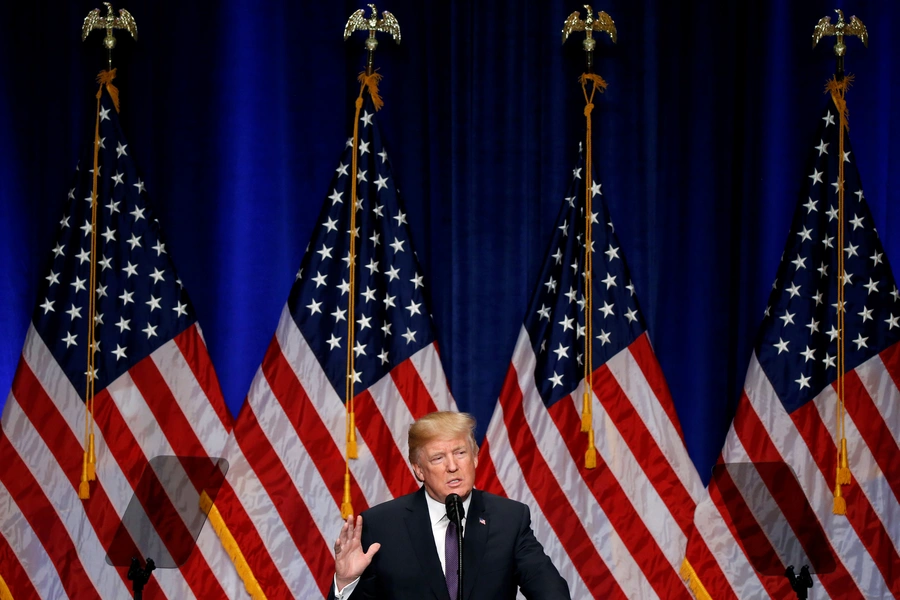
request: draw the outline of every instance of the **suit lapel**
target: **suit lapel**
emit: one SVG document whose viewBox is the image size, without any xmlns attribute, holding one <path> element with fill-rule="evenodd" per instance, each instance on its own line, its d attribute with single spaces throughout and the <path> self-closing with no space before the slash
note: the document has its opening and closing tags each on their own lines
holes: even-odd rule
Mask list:
<svg viewBox="0 0 900 600">
<path fill-rule="evenodd" d="M 463 559 L 464 577 L 464 599 L 471 597 L 478 574 L 478 568 L 482 564 L 490 527 L 490 516 L 484 505 L 482 491 L 473 489 L 464 535 L 464 555 Z"/>
<path fill-rule="evenodd" d="M 412 497 L 412 501 L 407 508 L 407 514 L 405 518 L 406 528 L 419 563 L 420 570 L 436 598 L 440 600 L 450 600 L 446 585 L 446 581 L 435 546 L 434 536 L 427 507 L 424 488 L 421 489 Z"/>
</svg>

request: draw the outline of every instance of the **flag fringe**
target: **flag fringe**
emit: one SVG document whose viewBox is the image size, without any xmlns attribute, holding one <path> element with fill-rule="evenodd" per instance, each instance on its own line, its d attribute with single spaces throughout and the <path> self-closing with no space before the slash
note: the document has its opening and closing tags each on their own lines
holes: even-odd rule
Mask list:
<svg viewBox="0 0 900 600">
<path fill-rule="evenodd" d="M 1 574 L 0 576 L 0 600 L 13 600 L 13 597 Z"/>
<path fill-rule="evenodd" d="M 220 513 L 204 490 L 200 498 L 200 508 L 206 514 L 213 529 L 233 564 L 247 592 L 252 600 L 266 600 L 266 597 L 251 569 Z"/>
<path fill-rule="evenodd" d="M 681 577 L 685 582 L 697 600 L 712 600 L 711 596 L 703 585 L 699 577 L 686 557 L 684 558 L 679 571 Z"/>
</svg>

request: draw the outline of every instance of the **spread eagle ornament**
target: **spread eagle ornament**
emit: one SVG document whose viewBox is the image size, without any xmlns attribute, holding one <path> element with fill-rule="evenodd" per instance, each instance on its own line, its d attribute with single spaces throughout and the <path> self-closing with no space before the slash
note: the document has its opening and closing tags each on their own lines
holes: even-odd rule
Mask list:
<svg viewBox="0 0 900 600">
<path fill-rule="evenodd" d="M 835 12 L 839 15 L 836 23 L 831 25 L 830 17 L 826 16 L 819 20 L 814 30 L 812 37 L 812 46 L 814 49 L 823 36 L 835 35 L 837 39 L 834 49 L 835 55 L 843 57 L 846 47 L 843 42 L 843 36 L 858 36 L 864 45 L 867 47 L 868 33 L 866 28 L 860 19 L 855 16 L 851 16 L 849 23 L 844 21 L 842 10 L 838 9 Z"/>
<path fill-rule="evenodd" d="M 82 29 L 82 41 L 84 41 L 93 29 L 106 29 L 106 36 L 103 41 L 105 47 L 109 50 L 115 47 L 116 41 L 112 31 L 115 29 L 124 29 L 130 33 L 135 40 L 137 39 L 137 28 L 135 20 L 129 12 L 124 9 L 120 9 L 118 18 L 114 13 L 112 5 L 108 2 L 103 3 L 107 8 L 107 12 L 106 16 L 101 16 L 100 9 L 95 9 L 88 13 L 84 21 Z"/>
<path fill-rule="evenodd" d="M 367 4 L 372 10 L 372 17 L 366 18 L 364 9 L 360 9 L 354 12 L 347 21 L 344 32 L 344 40 L 347 40 L 351 33 L 358 30 L 369 30 L 369 36 L 366 42 L 367 49 L 372 50 L 378 45 L 374 35 L 376 31 L 387 33 L 392 36 L 398 45 L 401 40 L 401 35 L 399 23 L 392 13 L 384 11 L 381 19 L 378 18 L 376 8 L 374 4 Z"/>
<path fill-rule="evenodd" d="M 592 9 L 589 5 L 584 5 L 587 15 L 585 19 L 581 20 L 579 11 L 575 11 L 568 16 L 564 24 L 562 31 L 562 41 L 564 44 L 571 32 L 578 31 L 586 31 L 586 38 L 583 43 L 584 50 L 589 52 L 593 50 L 596 43 L 592 36 L 592 31 L 607 32 L 610 36 L 612 41 L 616 44 L 617 38 L 617 33 L 613 19 L 606 13 L 601 11 L 594 17 Z"/>
</svg>

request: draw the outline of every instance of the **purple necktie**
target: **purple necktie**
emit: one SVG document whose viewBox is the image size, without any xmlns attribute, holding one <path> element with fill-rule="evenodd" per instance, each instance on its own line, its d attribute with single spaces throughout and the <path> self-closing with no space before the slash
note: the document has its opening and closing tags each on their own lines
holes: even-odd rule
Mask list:
<svg viewBox="0 0 900 600">
<path fill-rule="evenodd" d="M 448 590 L 451 600 L 456 600 L 458 592 L 458 565 L 459 561 L 458 544 L 458 532 L 456 523 L 451 520 L 446 531 L 445 542 L 445 576 Z"/>
</svg>

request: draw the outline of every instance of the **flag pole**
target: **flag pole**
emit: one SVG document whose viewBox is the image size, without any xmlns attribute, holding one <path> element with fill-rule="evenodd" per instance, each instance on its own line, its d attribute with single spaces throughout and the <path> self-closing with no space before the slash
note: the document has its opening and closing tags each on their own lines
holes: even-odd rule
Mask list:
<svg viewBox="0 0 900 600">
<path fill-rule="evenodd" d="M 105 17 L 100 17 L 100 9 L 93 9 L 86 17 L 82 26 L 82 42 L 95 29 L 106 29 L 107 34 L 103 41 L 103 45 L 107 50 L 108 70 L 100 72 L 97 78 L 98 84 L 94 147 L 92 167 L 91 221 L 91 242 L 89 287 L 87 325 L 88 329 L 85 401 L 85 419 L 84 450 L 82 464 L 82 472 L 78 492 L 79 499 L 86 500 L 90 498 L 89 482 L 96 480 L 96 465 L 94 407 L 96 370 L 95 363 L 95 354 L 98 350 L 95 326 L 97 275 L 96 276 L 97 254 L 97 212 L 98 200 L 99 152 L 101 141 L 99 134 L 99 125 L 101 118 L 101 99 L 104 87 L 112 99 L 115 110 L 119 112 L 118 89 L 111 83 L 115 76 L 115 71 L 112 67 L 112 51 L 116 44 L 112 29 L 121 28 L 128 30 L 136 40 L 137 30 L 135 21 L 129 12 L 121 8 L 119 18 L 114 15 L 112 5 L 106 1 L 107 13 Z"/>
<path fill-rule="evenodd" d="M 837 188 L 838 198 L 837 251 L 837 378 L 836 435 L 837 441 L 836 474 L 833 503 L 833 514 L 846 515 L 846 500 L 843 496 L 841 486 L 851 484 L 852 480 L 849 465 L 845 427 L 846 404 L 845 387 L 845 348 L 846 340 L 844 294 L 844 257 L 843 252 L 845 235 L 844 184 L 844 145 L 845 133 L 848 129 L 848 113 L 845 96 L 853 78 L 844 74 L 844 57 L 846 53 L 845 36 L 858 36 L 866 47 L 869 33 L 860 19 L 853 15 L 847 23 L 842 12 L 837 9 L 838 19 L 832 26 L 829 15 L 820 19 L 814 30 L 811 43 L 814 49 L 822 37 L 834 35 L 836 39 L 834 50 L 836 65 L 834 77 L 826 84 L 826 93 L 830 93 L 839 115 L 838 181 Z"/>
<path fill-rule="evenodd" d="M 377 112 L 384 104 L 377 90 L 382 76 L 374 72 L 374 52 L 377 47 L 376 32 L 389 33 L 399 45 L 401 37 L 399 22 L 390 12 L 384 11 L 380 20 L 374 4 L 369 4 L 373 14 L 366 19 L 364 9 L 356 10 L 345 24 L 344 41 L 356 30 L 369 30 L 365 44 L 367 51 L 367 69 L 357 77 L 361 85 L 355 108 L 352 145 L 353 150 L 350 176 L 351 186 L 351 196 L 348 208 L 350 212 L 349 250 L 348 333 L 345 385 L 346 435 L 346 450 L 344 484 L 341 512 L 342 518 L 346 519 L 353 514 L 349 460 L 358 458 L 356 431 L 354 382 L 357 375 L 354 364 L 355 354 L 354 342 L 356 321 L 355 312 L 357 282 L 356 213 L 358 209 L 357 186 L 357 163 L 359 155 L 359 124 L 364 92 L 368 91 Z"/>
<path fill-rule="evenodd" d="M 586 35 L 582 45 L 586 55 L 586 71 L 579 77 L 585 100 L 584 114 L 586 119 L 585 154 L 585 255 L 584 264 L 585 312 L 584 387 L 581 426 L 581 431 L 588 434 L 588 445 L 585 455 L 585 467 L 591 469 L 596 467 L 596 452 L 592 419 L 593 388 L 592 383 L 593 362 L 592 351 L 593 341 L 592 324 L 593 268 L 592 254 L 593 250 L 592 229 L 592 197 L 594 193 L 594 184 L 592 176 L 592 125 L 591 114 L 594 107 L 593 100 L 598 88 L 602 94 L 608 85 L 599 75 L 593 74 L 593 53 L 597 42 L 592 36 L 593 31 L 607 32 L 614 44 L 617 40 L 617 34 L 614 22 L 607 13 L 600 11 L 595 18 L 591 6 L 585 4 L 586 18 L 582 20 L 578 11 L 573 12 L 567 17 L 562 30 L 562 42 L 564 43 L 573 31 L 584 31 Z M 591 83 L 591 91 L 586 88 Z"/>
</svg>

